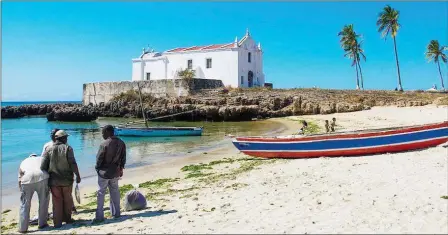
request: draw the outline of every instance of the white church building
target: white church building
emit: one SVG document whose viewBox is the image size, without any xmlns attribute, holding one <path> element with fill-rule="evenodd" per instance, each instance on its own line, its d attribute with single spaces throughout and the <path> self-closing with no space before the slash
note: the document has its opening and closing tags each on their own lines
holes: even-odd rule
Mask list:
<svg viewBox="0 0 448 235">
<path fill-rule="evenodd" d="M 195 72 L 195 78 L 204 79 L 212 79 L 221 80 L 225 86 L 238 87 L 253 87 L 264 86 L 265 78 L 263 71 L 263 52 L 260 43 L 256 43 L 251 36 L 248 29 L 245 35 L 240 41 L 236 37 L 234 42 L 201 46 L 181 47 L 168 50 L 164 52 L 157 52 L 144 50 L 141 56 L 132 60 L 132 81 L 147 80 L 172 79 L 178 79 L 177 73 L 181 70 L 190 69 Z"/>
</svg>

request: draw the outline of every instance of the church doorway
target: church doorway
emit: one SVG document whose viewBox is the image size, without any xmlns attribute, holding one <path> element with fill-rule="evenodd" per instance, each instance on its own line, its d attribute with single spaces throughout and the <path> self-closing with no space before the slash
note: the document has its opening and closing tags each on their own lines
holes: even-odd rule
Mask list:
<svg viewBox="0 0 448 235">
<path fill-rule="evenodd" d="M 252 87 L 253 85 L 253 73 L 254 72 L 250 71 L 248 73 L 248 87 Z"/>
</svg>

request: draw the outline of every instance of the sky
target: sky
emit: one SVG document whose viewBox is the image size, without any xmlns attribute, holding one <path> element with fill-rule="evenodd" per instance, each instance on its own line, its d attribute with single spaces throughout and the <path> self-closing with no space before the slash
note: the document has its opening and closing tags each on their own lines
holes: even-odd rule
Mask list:
<svg viewBox="0 0 448 235">
<path fill-rule="evenodd" d="M 356 84 L 356 72 L 349 59 L 344 58 L 337 34 L 345 24 L 354 24 L 355 31 L 363 36 L 363 47 L 368 61 L 361 64 L 364 75 L 364 85 L 366 89 L 394 89 L 397 85 L 397 73 L 392 39 L 383 40 L 377 31 L 376 22 L 379 13 L 388 2 L 197 2 L 193 3 L 157 2 L 2 2 L 2 101 L 81 101 L 83 84 L 91 82 L 131 80 L 131 59 L 139 56 L 143 47 L 149 46 L 158 52 L 177 47 L 233 42 L 235 37 L 242 38 L 248 27 L 254 39 L 262 44 L 264 72 L 267 82 L 272 82 L 275 88 L 313 87 L 341 89 L 354 89 Z M 436 39 L 443 45 L 448 45 L 448 2 L 390 2 L 390 6 L 399 10 L 401 27 L 396 39 L 403 89 L 429 89 L 434 83 L 440 88 L 440 78 L 435 63 L 428 63 L 423 54 L 430 40 Z M 445 84 L 448 84 L 447 66 L 443 63 L 442 68 Z"/>
</svg>

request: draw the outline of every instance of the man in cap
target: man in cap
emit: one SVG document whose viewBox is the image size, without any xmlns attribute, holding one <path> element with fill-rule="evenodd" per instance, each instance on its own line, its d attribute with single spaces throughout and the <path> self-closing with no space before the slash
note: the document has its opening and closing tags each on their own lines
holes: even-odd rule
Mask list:
<svg viewBox="0 0 448 235">
<path fill-rule="evenodd" d="M 95 169 L 97 170 L 98 176 L 97 208 L 95 218 L 92 222 L 100 222 L 104 220 L 104 213 L 103 209 L 106 190 L 108 187 L 110 194 L 110 208 L 112 216 L 116 218 L 120 217 L 120 194 L 118 184 L 118 179 L 123 175 L 123 171 L 126 161 L 126 147 L 125 143 L 114 135 L 114 127 L 110 125 L 105 125 L 102 130 L 102 136 L 105 141 L 100 145 L 97 157 Z"/>
<path fill-rule="evenodd" d="M 52 196 L 53 210 L 53 219 L 54 225 L 57 229 L 62 226 L 62 222 L 71 223 L 73 222 L 71 215 L 73 204 L 72 191 L 74 179 L 73 175 L 76 174 L 76 182 L 80 183 L 81 179 L 74 155 L 73 149 L 67 143 L 69 135 L 63 130 L 60 130 L 55 133 L 55 142 L 52 147 L 47 148 L 43 155 L 43 160 L 41 165 L 41 169 L 47 171 L 49 174 L 49 184 Z"/>
<path fill-rule="evenodd" d="M 20 165 L 18 177 L 19 181 L 19 188 L 21 192 L 21 196 L 20 199 L 21 203 L 19 215 L 18 231 L 25 234 L 28 230 L 30 213 L 31 202 L 34 192 L 36 192 L 39 200 L 38 219 L 39 229 L 47 227 L 49 195 L 48 182 L 49 176 L 47 172 L 40 169 L 40 166 L 42 161 L 42 157 L 32 153 L 28 158 L 24 159 Z"/>
<path fill-rule="evenodd" d="M 56 128 L 52 130 L 50 134 L 50 139 L 52 139 L 43 146 L 43 150 L 41 155 L 42 157 L 47 148 L 51 147 L 56 141 L 55 137 L 55 133 L 61 129 L 58 129 Z M 77 214 L 77 211 L 75 205 L 73 205 L 72 208 L 73 213 L 76 214 Z M 48 200 L 50 199 L 48 196 Z"/>
</svg>

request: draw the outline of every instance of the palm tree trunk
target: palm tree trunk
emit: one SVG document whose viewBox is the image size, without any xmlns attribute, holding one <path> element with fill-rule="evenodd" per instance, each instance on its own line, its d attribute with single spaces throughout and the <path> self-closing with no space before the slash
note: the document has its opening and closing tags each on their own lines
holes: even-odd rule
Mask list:
<svg viewBox="0 0 448 235">
<path fill-rule="evenodd" d="M 444 86 L 443 78 L 440 67 L 440 63 L 441 62 L 437 61 L 438 68 L 440 76 L 442 89 L 443 91 L 445 89 Z"/>
<path fill-rule="evenodd" d="M 395 54 L 397 67 L 398 77 L 398 89 L 399 91 L 403 91 L 402 85 L 401 82 L 400 72 L 399 63 L 397 50 L 396 45 L 396 41 L 395 37 L 393 37 L 394 45 Z"/>
<path fill-rule="evenodd" d="M 358 58 L 357 63 L 358 68 L 359 66 L 359 70 L 361 81 L 361 89 L 364 90 L 363 79 L 362 71 L 361 68 L 360 63 Z"/>
<path fill-rule="evenodd" d="M 359 80 L 358 69 L 358 65 L 357 67 L 355 63 L 356 73 L 356 89 L 359 90 Z"/>
</svg>

